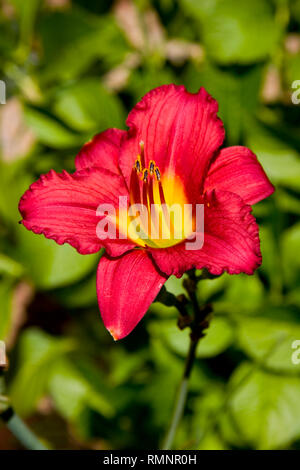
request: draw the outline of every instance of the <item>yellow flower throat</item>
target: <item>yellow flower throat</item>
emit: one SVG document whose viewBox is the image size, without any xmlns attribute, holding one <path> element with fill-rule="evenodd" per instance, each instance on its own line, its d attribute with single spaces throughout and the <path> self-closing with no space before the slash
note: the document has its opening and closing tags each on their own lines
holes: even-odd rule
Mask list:
<svg viewBox="0 0 300 470">
<path fill-rule="evenodd" d="M 128 237 L 137 244 L 144 247 L 161 248 L 166 248 L 177 244 L 184 240 L 192 231 L 193 219 L 192 214 L 185 208 L 188 203 L 185 193 L 183 184 L 179 176 L 174 174 L 172 171 L 167 171 L 162 174 L 154 160 L 150 160 L 146 167 L 145 162 L 144 143 L 140 141 L 140 152 L 135 161 L 131 172 L 129 193 L 130 195 L 130 204 L 127 214 L 126 224 Z M 124 217 L 119 217 L 119 229 L 124 233 Z"/>
</svg>

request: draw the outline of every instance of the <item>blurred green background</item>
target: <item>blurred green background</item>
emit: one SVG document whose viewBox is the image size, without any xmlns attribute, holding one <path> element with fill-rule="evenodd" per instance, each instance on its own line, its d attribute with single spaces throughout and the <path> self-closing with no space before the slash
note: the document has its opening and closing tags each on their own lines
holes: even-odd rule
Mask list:
<svg viewBox="0 0 300 470">
<path fill-rule="evenodd" d="M 73 171 L 75 154 L 91 136 L 111 126 L 124 128 L 127 113 L 142 95 L 152 88 L 165 83 L 183 84 L 192 92 L 203 86 L 219 101 L 220 115 L 226 125 L 226 145 L 245 144 L 256 153 L 277 190 L 274 195 L 253 208 L 260 225 L 263 265 L 254 276 L 224 276 L 199 282 L 199 303 L 212 302 L 215 315 L 207 335 L 200 343 L 185 414 L 176 436 L 175 449 L 300 449 L 300 365 L 292 362 L 292 342 L 300 339 L 300 105 L 291 104 L 292 82 L 300 79 L 300 0 L 274 0 L 104 0 L 1 0 L 0 5 L 0 78 L 7 84 L 7 103 L 0 107 L 0 338 L 6 341 L 10 365 L 7 375 L 8 389 L 15 409 L 48 444 L 58 449 L 154 449 L 159 447 L 169 420 L 188 345 L 188 332 L 177 330 L 177 308 L 156 301 L 144 319 L 128 338 L 115 344 L 101 322 L 96 301 L 95 274 L 100 254 L 81 256 L 72 248 L 32 234 L 19 225 L 18 200 L 30 183 L 51 169 Z M 21 448 L 13 436 L 2 426 L 0 430 L 0 449 Z M 181 280 L 170 278 L 165 287 L 176 296 L 184 291 Z"/>
</svg>

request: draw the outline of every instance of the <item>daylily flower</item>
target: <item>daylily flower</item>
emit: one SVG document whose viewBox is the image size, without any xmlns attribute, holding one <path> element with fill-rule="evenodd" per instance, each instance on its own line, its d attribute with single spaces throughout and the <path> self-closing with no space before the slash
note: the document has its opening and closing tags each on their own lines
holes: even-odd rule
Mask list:
<svg viewBox="0 0 300 470">
<path fill-rule="evenodd" d="M 22 223 L 29 230 L 55 240 L 58 244 L 69 243 L 81 254 L 95 253 L 104 247 L 107 251 L 100 261 L 97 274 L 97 292 L 100 311 L 105 325 L 115 339 L 120 339 L 129 334 L 141 319 L 169 276 L 174 274 L 178 277 L 191 268 L 206 268 L 213 274 L 220 275 L 224 270 L 231 274 L 245 273 L 252 274 L 261 263 L 260 245 L 257 224 L 251 212 L 251 205 L 269 196 L 274 190 L 256 157 L 248 148 L 237 146 L 220 149 L 224 139 L 224 130 L 222 122 L 217 116 L 218 104 L 202 87 L 197 94 L 188 93 L 183 86 L 165 85 L 146 94 L 130 113 L 126 122 L 130 130 L 110 129 L 96 136 L 82 148 L 75 160 L 76 171 L 72 175 L 66 172 L 58 173 L 52 170 L 34 183 L 21 199 L 19 208 L 23 218 Z M 116 209 L 116 224 L 118 232 L 122 232 L 121 215 L 118 211 L 119 196 L 128 197 L 131 204 L 143 201 L 148 205 L 152 217 L 150 202 L 154 200 L 157 204 L 204 204 L 204 244 L 200 250 L 187 250 L 184 239 L 155 240 L 149 237 L 140 241 L 129 237 L 101 240 L 96 233 L 97 225 L 102 216 L 97 213 L 98 204 L 112 204 Z"/>
</svg>

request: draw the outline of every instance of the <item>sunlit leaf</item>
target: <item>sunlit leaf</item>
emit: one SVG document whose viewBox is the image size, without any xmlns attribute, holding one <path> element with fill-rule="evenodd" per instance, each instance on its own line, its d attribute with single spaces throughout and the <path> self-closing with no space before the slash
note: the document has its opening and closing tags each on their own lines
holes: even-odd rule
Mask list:
<svg viewBox="0 0 300 470">
<path fill-rule="evenodd" d="M 55 338 L 37 329 L 29 329 L 23 334 L 19 347 L 19 356 L 18 371 L 13 381 L 10 392 L 11 399 L 16 411 L 22 415 L 29 415 L 35 408 L 39 399 L 45 394 L 50 376 L 51 368 L 56 365 L 57 359 L 73 349 L 75 345 L 72 340 Z"/>
<path fill-rule="evenodd" d="M 294 374 L 300 374 L 300 369 L 292 360 L 292 356 L 294 352 L 293 343 L 300 339 L 300 324 L 284 321 L 280 321 L 270 318 L 255 317 L 257 318 L 245 318 L 239 323 L 238 330 L 238 344 L 252 359 L 259 362 L 269 369 L 276 371 L 287 372 Z"/>
<path fill-rule="evenodd" d="M 81 256 L 74 248 L 67 244 L 60 246 L 56 244 L 53 240 L 46 239 L 43 235 L 36 235 L 26 230 L 23 226 L 18 226 L 18 239 L 20 244 L 18 256 L 25 266 L 30 277 L 39 288 L 48 289 L 70 284 L 79 280 L 93 268 L 100 257 L 99 254 Z"/>
<path fill-rule="evenodd" d="M 276 375 L 255 369 L 250 364 L 242 364 L 235 372 L 232 385 L 233 389 L 230 399 L 230 407 L 235 421 L 243 436 L 251 447 L 262 449 L 272 449 L 286 446 L 293 440 L 300 437 L 300 378 Z"/>
<path fill-rule="evenodd" d="M 72 364 L 69 360 L 63 358 L 58 361 L 49 378 L 49 391 L 58 409 L 65 418 L 72 420 L 77 419 L 84 409 L 84 408 L 88 406 L 97 411 L 104 416 L 109 417 L 113 415 L 113 409 L 112 405 L 107 398 L 102 395 L 100 390 L 96 389 L 93 384 L 88 382 Z"/>
</svg>

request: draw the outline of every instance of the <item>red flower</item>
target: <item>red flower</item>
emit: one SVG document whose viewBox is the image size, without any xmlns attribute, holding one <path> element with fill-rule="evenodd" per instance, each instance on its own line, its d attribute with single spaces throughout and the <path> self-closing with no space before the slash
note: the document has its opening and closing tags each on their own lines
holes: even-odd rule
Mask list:
<svg viewBox="0 0 300 470">
<path fill-rule="evenodd" d="M 224 270 L 231 274 L 243 273 L 252 274 L 261 263 L 258 227 L 251 213 L 251 205 L 269 196 L 274 190 L 256 157 L 249 149 L 239 146 L 220 149 L 224 139 L 224 129 L 221 121 L 217 116 L 218 104 L 202 87 L 197 94 L 189 94 L 183 86 L 166 85 L 150 91 L 132 110 L 127 119 L 128 131 L 110 129 L 98 135 L 90 142 L 85 145 L 76 158 L 76 172 L 72 174 L 65 172 L 59 174 L 52 170 L 34 183 L 21 199 L 19 207 L 25 228 L 55 240 L 59 244 L 68 243 L 84 254 L 94 253 L 105 247 L 107 252 L 101 259 L 98 267 L 97 290 L 100 310 L 105 325 L 115 339 L 121 339 L 130 333 L 143 316 L 168 277 L 173 274 L 179 277 L 187 270 L 193 268 L 207 268 L 212 274 L 221 274 Z M 147 202 L 172 203 L 204 204 L 204 243 L 201 249 L 187 250 L 184 240 L 169 240 L 120 238 L 100 240 L 95 231 L 101 216 L 96 212 L 99 204 L 112 204 L 117 210 L 120 196 L 129 196 L 131 203 Z M 119 235 L 122 231 L 121 213 L 117 212 L 116 225 Z"/>
</svg>

